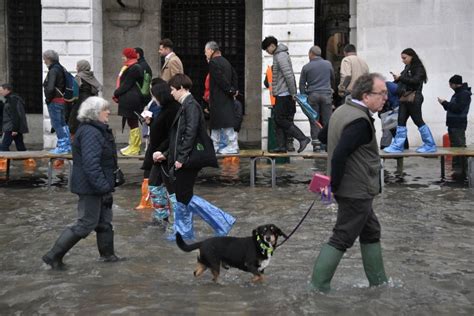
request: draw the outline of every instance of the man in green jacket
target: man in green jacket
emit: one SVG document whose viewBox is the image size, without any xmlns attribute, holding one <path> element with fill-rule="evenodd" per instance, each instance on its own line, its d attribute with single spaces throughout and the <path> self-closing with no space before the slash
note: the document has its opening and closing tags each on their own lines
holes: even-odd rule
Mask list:
<svg viewBox="0 0 474 316">
<path fill-rule="evenodd" d="M 327 174 L 331 176 L 331 187 L 338 205 L 338 210 L 336 223 L 328 243 L 323 246 L 313 268 L 312 285 L 315 289 L 325 292 L 330 291 L 330 282 L 345 251 L 350 248 L 359 236 L 363 263 L 365 272 L 371 287 L 387 282 L 383 264 L 380 242 L 381 230 L 379 222 L 372 208 L 373 199 L 380 191 L 381 187 L 380 180 L 381 164 L 372 115 L 381 110 L 387 98 L 387 91 L 384 78 L 379 74 L 373 73 L 362 75 L 354 84 L 351 97 L 332 114 L 328 127 L 327 139 L 324 139 L 324 132 L 320 140 L 328 145 L 328 155 Z"/>
</svg>

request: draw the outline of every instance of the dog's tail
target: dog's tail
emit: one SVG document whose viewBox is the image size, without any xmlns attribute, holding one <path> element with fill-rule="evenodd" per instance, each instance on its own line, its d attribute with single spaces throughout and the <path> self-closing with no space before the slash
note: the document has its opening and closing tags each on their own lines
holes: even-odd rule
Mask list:
<svg viewBox="0 0 474 316">
<path fill-rule="evenodd" d="M 201 246 L 202 242 L 199 242 L 191 244 L 186 244 L 183 239 L 181 234 L 178 232 L 176 232 L 176 242 L 179 248 L 184 251 L 186 252 L 190 252 L 194 250 L 199 248 Z"/>
</svg>

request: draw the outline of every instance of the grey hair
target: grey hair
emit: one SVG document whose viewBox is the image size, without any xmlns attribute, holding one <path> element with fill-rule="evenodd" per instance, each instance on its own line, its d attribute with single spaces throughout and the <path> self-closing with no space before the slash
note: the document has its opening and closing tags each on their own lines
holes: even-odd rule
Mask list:
<svg viewBox="0 0 474 316">
<path fill-rule="evenodd" d="M 219 45 L 214 41 L 210 41 L 206 43 L 205 48 L 208 49 L 212 50 L 213 51 L 219 51 L 220 49 L 219 50 Z"/>
<path fill-rule="evenodd" d="M 309 53 L 313 54 L 315 56 L 321 56 L 321 48 L 319 46 L 315 45 L 310 48 Z"/>
<path fill-rule="evenodd" d="M 54 63 L 57 62 L 59 62 L 59 56 L 57 52 L 53 50 L 45 50 L 42 55 L 43 59 L 46 59 Z"/>
<path fill-rule="evenodd" d="M 377 79 L 384 81 L 387 80 L 381 74 L 377 73 L 368 73 L 370 74 L 365 74 L 361 76 L 356 80 L 352 89 L 351 95 L 354 99 L 358 100 L 362 100 L 364 92 L 365 93 L 369 93 L 372 91 L 374 80 Z"/>
<path fill-rule="evenodd" d="M 97 121 L 99 120 L 99 116 L 102 111 L 110 109 L 109 102 L 101 97 L 92 96 L 88 98 L 81 104 L 79 109 L 77 118 L 79 122 Z"/>
</svg>

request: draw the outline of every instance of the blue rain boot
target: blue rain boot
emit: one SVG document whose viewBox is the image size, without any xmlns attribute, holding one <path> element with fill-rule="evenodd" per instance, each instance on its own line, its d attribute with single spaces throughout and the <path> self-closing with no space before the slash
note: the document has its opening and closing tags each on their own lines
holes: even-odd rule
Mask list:
<svg viewBox="0 0 474 316">
<path fill-rule="evenodd" d="M 154 211 L 152 215 L 152 223 L 159 223 L 163 224 L 163 223 L 169 216 L 169 212 L 167 194 L 166 188 L 162 185 L 160 186 L 147 186 L 150 193 L 150 197 Z"/>
<path fill-rule="evenodd" d="M 64 154 L 64 152 L 63 151 L 65 138 L 58 138 L 56 146 L 57 147 L 49 151 L 49 153 L 54 154 Z"/>
<path fill-rule="evenodd" d="M 419 132 L 420 132 L 423 143 L 423 145 L 417 148 L 415 152 L 422 153 L 429 153 L 436 152 L 437 148 L 429 127 L 426 124 L 420 127 L 419 128 Z"/>
<path fill-rule="evenodd" d="M 194 195 L 190 202 L 188 206 L 192 211 L 192 213 L 199 216 L 214 229 L 216 236 L 225 236 L 228 234 L 236 220 L 233 216 L 227 213 L 203 199 L 198 196 Z"/>
<path fill-rule="evenodd" d="M 391 153 L 402 153 L 404 149 L 404 144 L 407 137 L 407 127 L 405 126 L 397 126 L 396 134 L 393 139 L 389 147 L 383 148 L 384 152 Z"/>
<path fill-rule="evenodd" d="M 71 145 L 71 136 L 70 132 L 69 127 L 70 126 L 66 125 L 62 127 L 66 135 L 65 139 L 64 140 L 64 144 L 63 151 L 67 152 L 65 153 L 70 153 L 72 152 Z"/>
<path fill-rule="evenodd" d="M 180 202 L 176 202 L 176 208 L 174 211 L 175 217 L 173 225 L 173 229 L 170 233 L 166 238 L 167 240 L 172 241 L 176 240 L 176 232 L 179 232 L 183 237 L 183 239 L 194 239 L 193 218 L 193 214 L 189 205 L 187 206 Z"/>
</svg>

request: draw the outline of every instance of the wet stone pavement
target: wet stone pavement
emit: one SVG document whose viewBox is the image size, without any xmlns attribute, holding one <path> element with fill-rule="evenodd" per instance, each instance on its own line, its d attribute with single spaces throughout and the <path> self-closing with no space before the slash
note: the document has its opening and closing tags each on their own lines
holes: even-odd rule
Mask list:
<svg viewBox="0 0 474 316">
<path fill-rule="evenodd" d="M 377 288 L 369 288 L 363 271 L 358 242 L 345 253 L 332 282 L 333 291 L 326 295 L 309 291 L 309 284 L 313 263 L 322 244 L 327 241 L 336 217 L 336 206 L 319 202 L 293 237 L 275 252 L 270 265 L 265 269 L 266 279 L 261 285 L 250 283 L 251 274 L 236 269 L 222 270 L 218 284 L 213 283 L 209 271 L 196 280 L 193 276 L 197 253 L 185 253 L 164 239 L 158 227 L 149 225 L 151 210 L 137 211 L 133 209 L 139 199 L 141 172 L 136 161 L 120 161 L 128 182 L 114 193 L 114 213 L 115 247 L 118 255 L 126 257 L 127 261 L 111 264 L 99 262 L 94 233 L 77 244 L 64 258 L 69 268 L 63 272 L 50 271 L 40 258 L 51 246 L 62 230 L 75 219 L 77 197 L 68 191 L 66 169 L 55 170 L 52 190 L 46 188 L 46 164 L 42 161 L 32 174 L 24 173 L 21 162 L 13 162 L 10 183 L 0 180 L 0 315 L 321 315 L 474 315 L 474 231 L 473 192 L 464 184 L 439 182 L 439 161 L 434 159 L 412 158 L 405 161 L 404 177 L 394 177 L 395 161 L 388 160 L 385 190 L 373 203 L 382 226 L 382 242 L 386 271 L 390 278 L 390 284 Z M 218 169 L 205 169 L 200 175 L 194 192 L 237 217 L 231 236 L 248 236 L 253 228 L 263 223 L 274 223 L 288 233 L 299 221 L 316 196 L 306 190 L 314 169 L 324 169 L 324 161 L 296 160 L 287 165 L 278 165 L 277 189 L 270 189 L 270 165 L 258 164 L 257 187 L 249 188 L 248 160 L 242 160 L 240 165 L 226 165 Z M 195 223 L 198 240 L 212 235 L 211 230 L 198 218 Z"/>
</svg>

